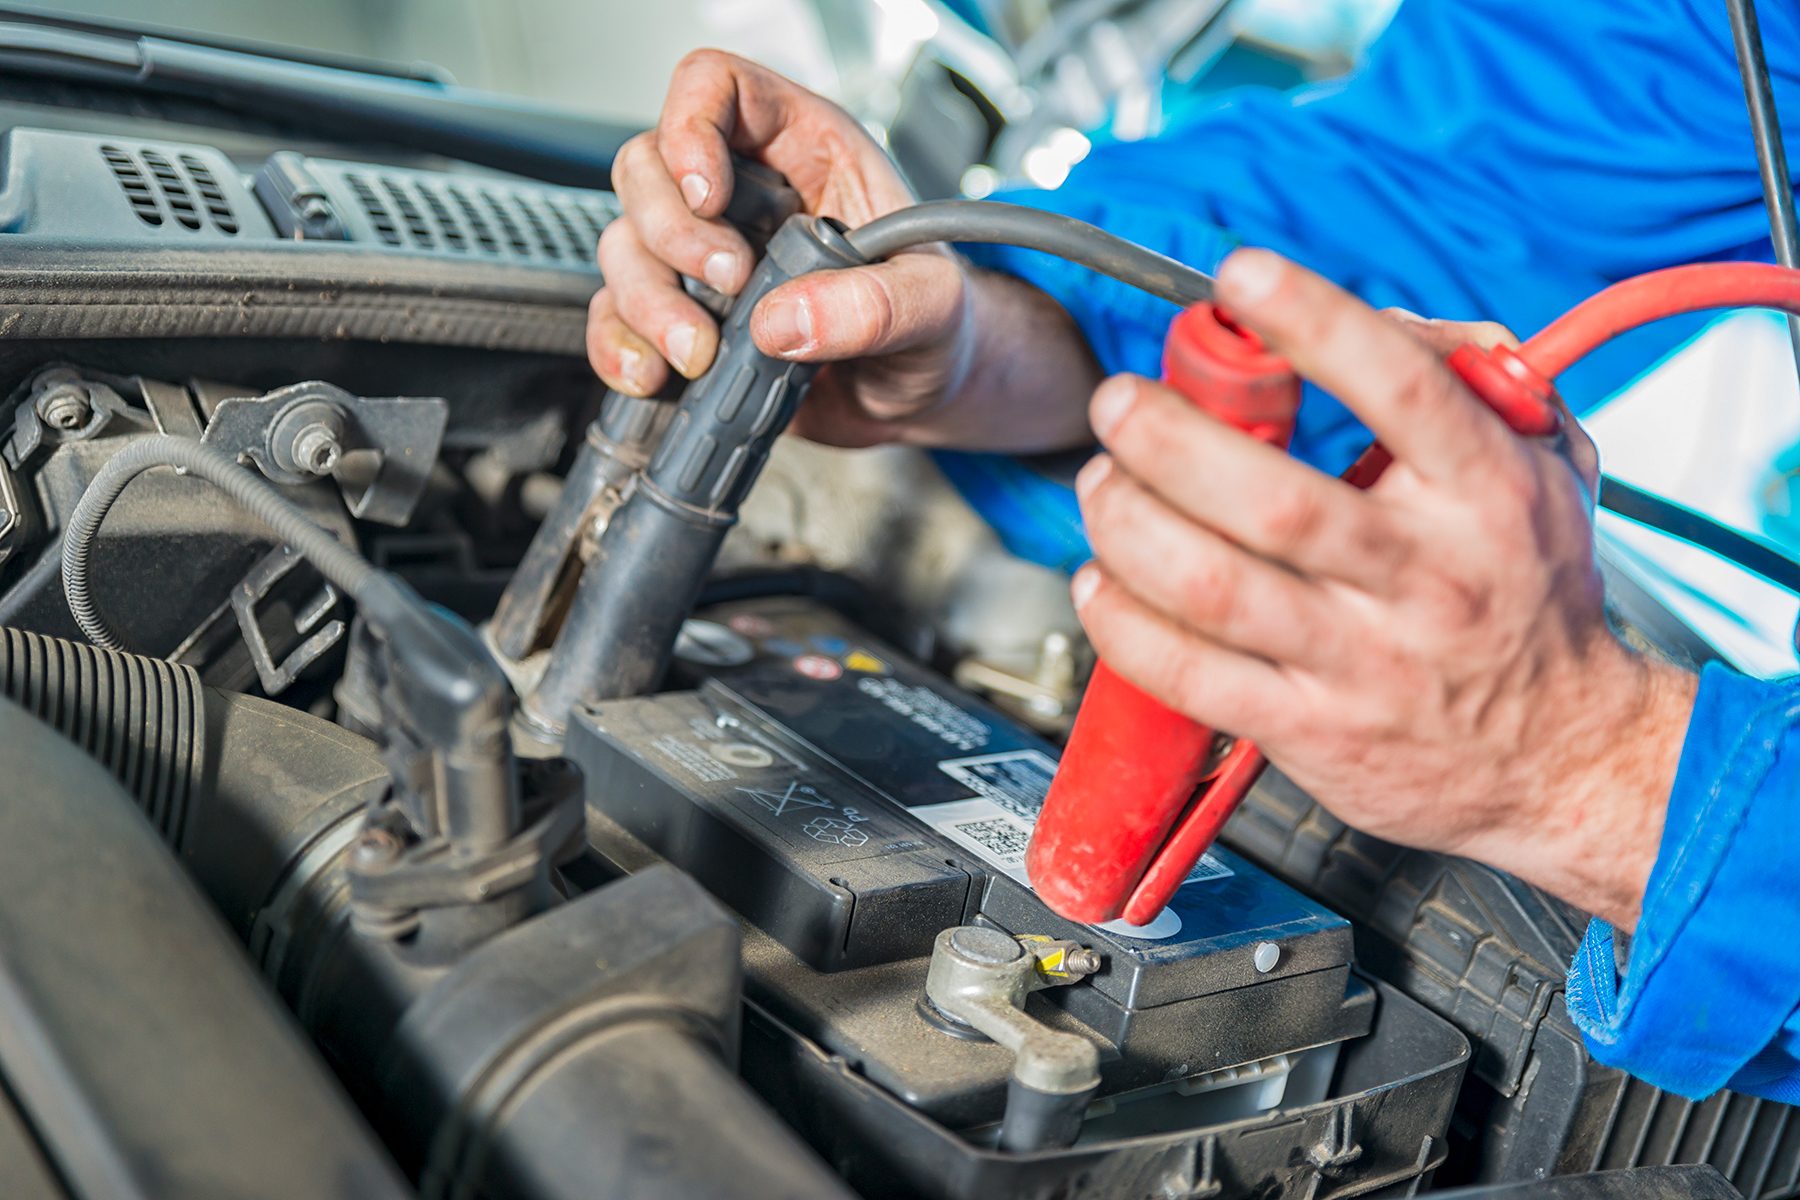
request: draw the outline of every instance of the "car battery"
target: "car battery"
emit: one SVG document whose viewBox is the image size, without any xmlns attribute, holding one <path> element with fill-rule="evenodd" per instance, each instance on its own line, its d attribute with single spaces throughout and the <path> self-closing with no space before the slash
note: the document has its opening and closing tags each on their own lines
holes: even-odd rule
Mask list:
<svg viewBox="0 0 1800 1200">
<path fill-rule="evenodd" d="M 753 998 L 920 1109 L 952 1125 L 991 1120 L 1001 1100 L 1011 1057 L 1003 1049 L 949 1038 L 917 1011 L 931 942 L 942 928 L 979 921 L 1013 933 L 1074 939 L 1104 955 L 1103 969 L 1080 984 L 1035 993 L 1028 1010 L 1100 1042 L 1107 1090 L 1116 1093 L 1275 1058 L 1366 1033 L 1373 1003 L 1371 990 L 1351 977 L 1351 932 L 1344 920 L 1228 850 L 1217 849 L 1199 864 L 1166 910 L 1146 926 L 1081 926 L 1057 917 L 1034 897 L 1023 864 L 1026 841 L 1056 764 L 1055 748 L 811 600 L 782 598 L 723 606 L 690 623 L 678 648 L 679 691 L 602 703 L 576 713 L 565 752 L 582 768 L 598 851 L 616 862 L 643 851 L 686 869 L 746 920 L 747 987 Z"/>
</svg>

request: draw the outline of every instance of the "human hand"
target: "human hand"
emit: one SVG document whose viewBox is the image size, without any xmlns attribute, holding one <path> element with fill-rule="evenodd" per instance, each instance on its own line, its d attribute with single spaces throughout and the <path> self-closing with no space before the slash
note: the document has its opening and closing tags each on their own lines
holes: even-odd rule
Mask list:
<svg viewBox="0 0 1800 1200">
<path fill-rule="evenodd" d="M 722 218 L 733 188 L 732 151 L 760 161 L 785 175 L 810 213 L 836 218 L 852 228 L 915 201 L 887 155 L 846 111 L 764 67 L 719 51 L 691 53 L 676 69 L 657 127 L 628 141 L 616 158 L 612 176 L 625 214 L 606 228 L 597 253 L 606 284 L 591 303 L 587 338 L 590 361 L 609 386 L 634 395 L 651 395 L 666 383 L 670 366 L 691 380 L 704 372 L 716 356 L 719 329 L 709 314 L 680 288 L 680 274 L 700 279 L 719 291 L 735 295 L 747 281 L 755 260 L 745 239 Z M 752 318 L 751 334 L 764 353 L 797 361 L 835 364 L 820 375 L 795 422 L 795 431 L 835 444 L 868 444 L 906 436 L 907 423 L 956 390 L 972 358 L 968 281 L 962 264 L 943 248 L 927 248 L 856 270 L 821 273 L 795 280 L 763 299 Z"/>
<path fill-rule="evenodd" d="M 1571 419 L 1561 446 L 1517 437 L 1441 361 L 1471 329 L 1387 319 L 1322 279 L 1263 250 L 1234 253 L 1219 272 L 1218 297 L 1234 318 L 1357 413 L 1394 455 L 1394 464 L 1368 492 L 1357 491 L 1205 416 L 1172 391 L 1129 376 L 1108 381 L 1094 395 L 1090 423 L 1109 452 L 1086 467 L 1077 485 L 1096 558 L 1072 584 L 1081 618 L 1102 657 L 1119 673 L 1197 721 L 1254 739 L 1275 764 L 1347 823 L 1406 845 L 1471 856 L 1513 872 L 1629 930 L 1654 858 L 1694 689 L 1692 676 L 1629 652 L 1608 629 L 1593 544 L 1594 449 Z"/>
</svg>

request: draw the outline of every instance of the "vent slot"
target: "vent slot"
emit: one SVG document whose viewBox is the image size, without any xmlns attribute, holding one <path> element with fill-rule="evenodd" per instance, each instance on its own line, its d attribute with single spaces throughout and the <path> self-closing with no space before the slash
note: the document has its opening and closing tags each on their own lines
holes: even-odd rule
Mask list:
<svg viewBox="0 0 1800 1200">
<path fill-rule="evenodd" d="M 380 181 L 399 212 L 407 234 L 412 245 L 425 249 L 436 249 L 437 240 L 420 209 L 404 184 L 384 175 Z"/>
<path fill-rule="evenodd" d="M 430 212 L 447 247 L 459 253 L 466 252 L 468 248 L 468 239 L 438 188 L 422 179 L 417 184 L 418 191 Z"/>
<path fill-rule="evenodd" d="M 561 260 L 564 256 L 562 250 L 554 241 L 543 214 L 529 198 L 519 193 L 513 193 L 511 198 L 517 208 L 523 215 L 543 255 L 552 260 Z"/>
<path fill-rule="evenodd" d="M 392 245 L 401 245 L 402 239 L 399 228 L 388 208 L 365 176 L 355 173 L 350 173 L 345 176 L 376 233 L 383 242 Z"/>
<path fill-rule="evenodd" d="M 239 231 L 238 223 L 227 198 L 212 172 L 204 162 L 195 156 L 183 154 L 179 160 L 191 179 L 214 226 L 222 233 L 234 235 Z"/>
<path fill-rule="evenodd" d="M 564 206 L 551 199 L 545 198 L 544 205 L 554 218 L 574 256 L 577 261 L 590 257 L 594 254 L 598 236 L 587 240 L 578 229 L 574 220 Z"/>
<path fill-rule="evenodd" d="M 132 210 L 144 224 L 159 228 L 164 222 L 162 212 L 144 172 L 132 155 L 117 146 L 108 144 L 100 147 L 101 153 L 121 188 Z"/>
<path fill-rule="evenodd" d="M 517 222 L 492 192 L 484 190 L 481 194 L 497 221 L 503 233 L 515 254 L 525 258 L 531 256 L 531 248 Z"/>
<path fill-rule="evenodd" d="M 199 209 L 185 179 L 167 157 L 153 150 L 145 149 L 141 153 L 142 160 L 148 168 L 174 220 L 185 228 L 198 231 L 202 223 Z"/>
<path fill-rule="evenodd" d="M 477 206 L 462 189 L 453 184 L 447 187 L 450 196 L 462 214 L 478 245 L 484 253 L 495 255 L 499 253 L 500 247 L 492 228 Z"/>
</svg>

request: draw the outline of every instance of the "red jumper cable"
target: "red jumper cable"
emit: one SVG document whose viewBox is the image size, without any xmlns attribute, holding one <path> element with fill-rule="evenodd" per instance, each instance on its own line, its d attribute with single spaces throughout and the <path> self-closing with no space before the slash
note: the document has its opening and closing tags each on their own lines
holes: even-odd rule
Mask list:
<svg viewBox="0 0 1800 1200">
<path fill-rule="evenodd" d="M 1102 664 L 1097 665 L 1029 846 L 1026 871 L 1042 900 L 1064 917 L 1091 923 L 1122 918 L 1132 924 L 1147 924 L 1161 912 L 1261 773 L 1266 761 L 1253 743 L 1218 733 L 1162 705 Z M 1552 436 L 1562 428 L 1552 380 L 1613 336 L 1664 317 L 1717 308 L 1764 307 L 1800 314 L 1800 270 L 1750 262 L 1675 267 L 1621 281 L 1579 304 L 1518 348 L 1461 346 L 1446 360 L 1467 386 L 1522 436 Z M 1300 389 L 1290 368 L 1207 303 L 1179 315 L 1165 345 L 1165 380 L 1202 410 L 1272 444 L 1285 445 L 1292 430 Z M 1391 459 L 1377 442 L 1342 477 L 1359 488 L 1374 484 Z"/>
</svg>

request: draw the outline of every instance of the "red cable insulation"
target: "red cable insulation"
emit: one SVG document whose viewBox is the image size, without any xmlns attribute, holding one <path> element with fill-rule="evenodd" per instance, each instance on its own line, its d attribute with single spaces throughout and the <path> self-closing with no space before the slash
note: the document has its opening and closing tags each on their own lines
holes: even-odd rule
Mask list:
<svg viewBox="0 0 1800 1200">
<path fill-rule="evenodd" d="M 1571 309 L 1523 344 L 1518 353 L 1537 371 L 1551 380 L 1608 340 L 1634 328 L 1667 317 L 1712 309 L 1756 307 L 1800 314 L 1800 271 L 1766 263 L 1704 263 L 1668 268 L 1633 277 L 1606 288 Z"/>
</svg>

